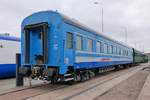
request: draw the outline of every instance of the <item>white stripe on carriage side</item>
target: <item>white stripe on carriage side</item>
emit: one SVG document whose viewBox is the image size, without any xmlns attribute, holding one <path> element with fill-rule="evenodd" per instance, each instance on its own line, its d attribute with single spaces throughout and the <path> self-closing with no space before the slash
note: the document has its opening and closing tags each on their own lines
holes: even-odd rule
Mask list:
<svg viewBox="0 0 150 100">
<path fill-rule="evenodd" d="M 16 41 L 4 40 L 0 40 L 0 46 L 1 44 L 0 51 L 0 64 L 15 64 L 16 60 L 15 62 L 16 58 L 14 57 L 16 57 L 16 53 L 20 53 L 20 45 L 21 47 L 20 42 Z"/>
<path fill-rule="evenodd" d="M 130 59 L 131 55 L 129 56 L 115 55 L 117 54 L 113 55 L 115 54 L 108 54 L 95 52 L 83 51 L 81 51 L 77 50 L 76 53 L 89 54 L 95 54 L 103 56 L 110 56 L 123 57 L 129 57 Z"/>
<path fill-rule="evenodd" d="M 101 62 L 114 61 L 132 61 L 132 59 L 124 58 L 119 59 L 121 58 L 114 58 L 100 57 L 86 57 L 76 56 L 75 61 L 76 63 L 85 62 Z"/>
</svg>

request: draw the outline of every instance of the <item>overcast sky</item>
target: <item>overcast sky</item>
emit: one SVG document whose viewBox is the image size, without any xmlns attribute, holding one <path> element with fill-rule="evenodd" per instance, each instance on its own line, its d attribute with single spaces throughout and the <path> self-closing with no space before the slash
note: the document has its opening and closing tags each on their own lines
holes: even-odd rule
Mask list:
<svg viewBox="0 0 150 100">
<path fill-rule="evenodd" d="M 104 34 L 105 34 L 119 41 L 125 42 L 125 27 L 127 30 L 127 36 L 128 34 L 127 44 L 133 47 L 135 47 L 139 50 L 147 52 L 150 52 L 150 44 L 149 46 L 150 40 L 150 0 L 0 0 L 0 33 L 10 33 L 11 35 L 20 37 L 21 23 L 24 18 L 31 14 L 35 12 L 46 10 L 57 10 L 62 13 L 81 22 L 87 26 L 88 26 L 100 32 L 101 32 L 101 9 L 103 6 L 104 12 Z M 94 1 L 103 2 L 103 4 L 96 5 L 95 6 Z"/>
</svg>

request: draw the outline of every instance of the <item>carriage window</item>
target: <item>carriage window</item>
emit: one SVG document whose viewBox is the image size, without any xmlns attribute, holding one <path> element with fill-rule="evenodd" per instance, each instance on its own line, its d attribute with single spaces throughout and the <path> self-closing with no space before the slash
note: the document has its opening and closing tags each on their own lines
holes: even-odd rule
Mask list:
<svg viewBox="0 0 150 100">
<path fill-rule="evenodd" d="M 114 46 L 110 45 L 108 47 L 108 53 L 111 54 L 113 53 L 113 47 Z"/>
<path fill-rule="evenodd" d="M 101 42 L 97 41 L 96 46 L 96 52 L 100 52 L 100 50 Z"/>
<path fill-rule="evenodd" d="M 126 56 L 126 50 L 124 50 L 124 56 Z"/>
<path fill-rule="evenodd" d="M 68 49 L 72 49 L 73 47 L 73 34 L 69 32 L 66 34 L 66 46 Z"/>
<path fill-rule="evenodd" d="M 118 47 L 116 45 L 116 55 L 118 55 Z"/>
<path fill-rule="evenodd" d="M 107 43 L 107 54 L 109 54 L 109 45 Z"/>
<path fill-rule="evenodd" d="M 92 51 L 92 40 L 88 38 L 87 41 L 87 51 Z"/>
<path fill-rule="evenodd" d="M 126 56 L 128 56 L 128 50 L 126 50 Z"/>
<path fill-rule="evenodd" d="M 127 55 L 126 54 L 126 52 L 123 48 L 123 56 Z"/>
<path fill-rule="evenodd" d="M 121 49 L 121 56 L 123 56 L 123 49 Z"/>
<path fill-rule="evenodd" d="M 116 46 L 114 46 L 113 53 L 114 54 L 116 54 Z"/>
<path fill-rule="evenodd" d="M 81 45 L 83 45 L 82 40 L 82 36 L 78 35 L 77 34 L 76 45 L 76 49 L 78 50 L 82 50 L 83 46 Z"/>
<path fill-rule="evenodd" d="M 103 53 L 104 53 L 104 45 L 101 41 L 100 46 L 100 52 Z"/>
<path fill-rule="evenodd" d="M 104 53 L 108 53 L 109 52 L 108 48 L 109 49 L 108 43 L 107 45 L 105 42 L 104 47 Z"/>
<path fill-rule="evenodd" d="M 110 45 L 110 53 L 113 54 L 113 45 Z"/>
<path fill-rule="evenodd" d="M 119 49 L 118 52 L 119 50 L 119 55 L 121 55 L 121 48 L 119 48 Z"/>
<path fill-rule="evenodd" d="M 108 44 L 104 43 L 104 53 L 107 53 L 107 45 Z"/>
</svg>

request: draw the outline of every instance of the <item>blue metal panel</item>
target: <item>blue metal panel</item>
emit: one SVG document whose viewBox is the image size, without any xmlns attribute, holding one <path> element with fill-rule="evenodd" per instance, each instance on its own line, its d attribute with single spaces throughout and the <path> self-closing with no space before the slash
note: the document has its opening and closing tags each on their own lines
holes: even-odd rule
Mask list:
<svg viewBox="0 0 150 100">
<path fill-rule="evenodd" d="M 20 38 L 15 37 L 11 36 L 0 36 L 0 40 L 7 40 L 20 42 Z"/>
<path fill-rule="evenodd" d="M 0 64 L 0 78 L 3 78 L 15 76 L 16 70 L 16 64 Z"/>
<path fill-rule="evenodd" d="M 61 44 L 63 40 L 62 38 L 58 38 L 63 36 L 59 35 L 63 33 L 62 32 L 61 27 L 58 27 L 63 25 L 61 25 L 62 23 L 61 17 L 58 13 L 49 11 L 44 11 L 46 12 L 41 12 L 33 14 L 25 19 L 22 23 L 22 33 L 21 50 L 21 64 L 24 65 L 25 65 L 25 40 L 24 27 L 27 25 L 35 24 L 43 22 L 47 22 L 49 27 L 48 28 L 48 58 L 49 56 L 48 61 L 48 63 L 44 65 L 49 66 L 61 66 L 62 64 L 62 59 L 64 58 L 60 57 L 62 53 L 62 44 Z M 37 52 L 40 50 L 36 49 L 35 50 L 36 46 L 40 45 L 39 42 L 34 42 L 33 43 L 34 47 L 35 47 L 32 51 L 31 49 L 31 53 Z M 33 39 L 33 42 L 34 40 L 34 38 L 31 37 L 31 41 Z M 40 48 L 39 46 L 38 48 Z M 31 56 L 33 56 L 32 54 Z M 31 65 L 30 63 L 29 65 Z"/>
</svg>

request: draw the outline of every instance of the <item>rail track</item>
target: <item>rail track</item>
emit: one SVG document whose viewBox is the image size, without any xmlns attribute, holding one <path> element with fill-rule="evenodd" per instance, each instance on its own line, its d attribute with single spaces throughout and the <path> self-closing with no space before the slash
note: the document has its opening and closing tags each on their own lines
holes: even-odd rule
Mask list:
<svg viewBox="0 0 150 100">
<path fill-rule="evenodd" d="M 82 82 L 72 84 L 74 85 L 58 84 L 54 84 L 56 85 L 48 84 L 39 86 L 31 87 L 33 88 L 28 88 L 20 90 L 18 90 L 2 94 L 0 94 L 0 100 L 21 100 L 30 99 L 37 100 L 33 98 L 36 97 L 38 97 L 43 95 L 50 94 L 49 97 L 53 98 L 57 97 L 56 100 L 64 98 L 64 100 L 68 100 L 72 98 L 89 90 L 95 87 L 105 83 L 114 79 L 120 76 L 121 75 L 128 73 L 140 67 L 133 67 L 131 68 L 118 71 L 113 70 L 108 72 L 106 72 L 97 76 L 90 80 Z M 86 87 L 87 85 L 88 87 L 88 88 Z M 42 99 L 44 100 L 44 98 Z"/>
<path fill-rule="evenodd" d="M 112 81 L 113 82 L 118 78 L 122 78 L 119 76 L 123 76 L 124 78 L 124 74 L 132 73 L 134 70 L 138 70 L 137 71 L 141 69 L 140 67 L 135 67 L 128 69 L 120 71 L 113 73 L 108 74 L 99 78 L 96 78 L 92 80 L 79 84 L 76 84 L 66 88 L 62 90 L 62 89 L 41 95 L 33 97 L 34 98 L 30 98 L 27 100 L 50 100 L 48 99 L 57 100 L 78 100 L 82 98 L 82 99 L 91 100 L 93 100 L 88 98 L 90 98 L 89 95 L 91 95 L 87 92 L 91 91 L 89 92 L 94 92 L 93 89 L 93 88 L 97 88 L 98 86 L 98 88 L 102 86 L 106 86 L 105 84 L 107 84 Z M 101 89 L 103 91 L 100 91 L 105 93 L 103 89 Z M 85 98 L 81 95 L 84 94 Z M 108 89 L 107 87 L 105 88 Z M 144 67 L 143 65 L 142 67 Z M 126 78 L 128 78 L 127 76 Z"/>
<path fill-rule="evenodd" d="M 60 89 L 67 87 L 69 85 L 55 84 L 56 85 L 48 84 L 44 84 L 46 85 L 37 86 L 29 88 L 21 89 L 22 90 L 17 90 L 1 94 L 0 95 L 0 100 L 20 100 L 27 99 L 27 98 L 43 94 L 45 93 L 54 91 Z"/>
</svg>

